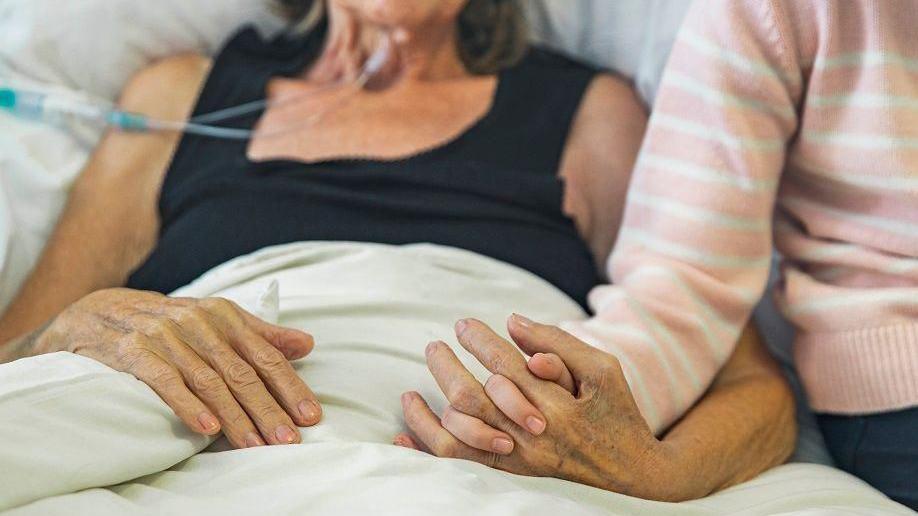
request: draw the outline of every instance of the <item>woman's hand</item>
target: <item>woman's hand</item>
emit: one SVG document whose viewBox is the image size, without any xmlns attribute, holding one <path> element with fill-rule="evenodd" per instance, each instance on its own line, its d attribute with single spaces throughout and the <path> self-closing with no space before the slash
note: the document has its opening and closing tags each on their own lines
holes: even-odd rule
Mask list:
<svg viewBox="0 0 918 516">
<path fill-rule="evenodd" d="M 659 500 L 673 500 L 682 497 L 668 479 L 671 452 L 665 444 L 656 439 L 637 408 L 621 368 L 615 357 L 592 347 L 555 327 L 537 324 L 515 315 L 509 322 L 510 335 L 522 350 L 534 357 L 528 363 L 516 349 L 481 322 L 473 320 L 460 321 L 456 329 L 458 341 L 494 374 L 483 387 L 462 365 L 445 343 L 432 342 L 427 351 L 428 366 L 451 404 L 441 418 L 436 416 L 418 393 L 406 393 L 402 399 L 406 423 L 417 439 L 404 435 L 396 436 L 395 444 L 422 448 L 438 456 L 471 460 L 514 473 L 535 476 L 553 476 L 629 495 Z"/>
<path fill-rule="evenodd" d="M 305 357 L 313 349 L 313 338 L 305 333 L 268 324 L 224 299 L 177 299 L 153 293 L 113 288 L 90 294 L 63 311 L 36 339 L 36 349 L 42 352 L 68 351 L 94 359 L 122 372 L 130 373 L 150 386 L 175 412 L 189 428 L 198 433 L 212 435 L 222 431 L 236 448 L 300 442 L 300 436 L 295 425 L 312 426 L 321 419 L 321 409 L 315 396 L 297 375 L 288 361 Z"/>
</svg>

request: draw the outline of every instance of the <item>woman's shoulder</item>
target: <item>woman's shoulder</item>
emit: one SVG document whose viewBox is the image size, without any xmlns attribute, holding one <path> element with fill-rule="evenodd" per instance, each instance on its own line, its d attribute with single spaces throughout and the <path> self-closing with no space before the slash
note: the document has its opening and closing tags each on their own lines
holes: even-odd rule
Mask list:
<svg viewBox="0 0 918 516">
<path fill-rule="evenodd" d="M 174 119 L 184 119 L 189 116 L 199 93 L 202 88 L 212 64 L 212 60 L 200 54 L 183 54 L 159 60 L 142 69 L 131 78 L 122 92 L 118 105 L 123 109 L 161 118 Z"/>
<path fill-rule="evenodd" d="M 560 71 L 558 70 L 578 71 L 588 73 L 598 73 L 598 69 L 562 53 L 545 46 L 539 45 L 532 45 L 520 62 L 520 66 L 537 68 Z"/>
</svg>

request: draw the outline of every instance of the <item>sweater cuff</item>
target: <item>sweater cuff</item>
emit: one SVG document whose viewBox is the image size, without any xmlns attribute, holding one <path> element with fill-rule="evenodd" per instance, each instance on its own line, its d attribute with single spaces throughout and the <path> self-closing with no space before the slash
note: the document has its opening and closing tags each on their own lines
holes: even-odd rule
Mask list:
<svg viewBox="0 0 918 516">
<path fill-rule="evenodd" d="M 814 412 L 851 415 L 889 412 L 918 406 L 918 324 L 899 325 L 831 333 L 805 334 L 799 335 L 794 347 L 796 364 Z"/>
</svg>

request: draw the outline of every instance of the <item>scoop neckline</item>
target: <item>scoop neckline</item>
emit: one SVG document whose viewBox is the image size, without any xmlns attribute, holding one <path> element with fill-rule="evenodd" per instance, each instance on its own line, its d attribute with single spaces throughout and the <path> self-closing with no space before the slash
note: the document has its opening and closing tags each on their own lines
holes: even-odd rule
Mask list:
<svg viewBox="0 0 918 516">
<path fill-rule="evenodd" d="M 493 123 L 497 115 L 499 106 L 505 94 L 505 83 L 503 72 L 498 72 L 495 77 L 495 84 L 491 93 L 488 109 L 481 116 L 473 120 L 469 125 L 447 140 L 419 150 L 403 157 L 384 159 L 371 156 L 346 156 L 310 161 L 293 158 L 275 158 L 264 160 L 255 160 L 251 159 L 248 152 L 251 139 L 242 141 L 241 151 L 246 164 L 250 167 L 260 169 L 294 165 L 299 166 L 327 166 L 357 164 L 380 166 L 409 163 L 431 158 L 453 148 Z M 263 82 L 263 97 L 267 97 L 267 86 L 273 78 L 292 78 L 286 74 L 278 74 L 273 71 Z M 263 108 L 257 112 L 250 127 L 255 128 L 267 111 Z"/>
</svg>

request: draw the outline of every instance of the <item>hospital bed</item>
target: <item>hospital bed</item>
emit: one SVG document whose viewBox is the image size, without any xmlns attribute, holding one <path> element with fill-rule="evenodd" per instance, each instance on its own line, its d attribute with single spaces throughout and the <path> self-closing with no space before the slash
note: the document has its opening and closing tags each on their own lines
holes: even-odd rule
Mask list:
<svg viewBox="0 0 918 516">
<path fill-rule="evenodd" d="M 309 329 L 322 345 L 311 358 L 296 364 L 325 404 L 327 417 L 321 426 L 305 431 L 303 446 L 230 451 L 223 440 L 214 442 L 186 431 L 168 409 L 144 384 L 92 361 L 68 354 L 48 355 L 0 367 L 0 510 L 16 514 L 249 514 L 253 513 L 508 514 L 905 514 L 909 512 L 859 480 L 832 467 L 811 416 L 802 404 L 800 445 L 792 463 L 706 499 L 680 504 L 655 504 L 559 480 L 517 477 L 468 462 L 436 459 L 387 444 L 402 426 L 398 394 L 415 388 L 432 400 L 440 399 L 421 358 L 427 341 L 451 335 L 449 322 L 473 315 L 499 329 L 509 307 L 548 322 L 584 316 L 580 308 L 545 282 L 519 269 L 468 252 L 428 245 L 398 246 L 306 243 L 267 249 L 217 268 L 179 293 L 190 296 L 224 296 L 273 322 Z M 236 27 L 251 21 L 267 32 L 279 30 L 281 22 L 256 0 L 82 0 L 0 0 L 0 76 L 26 84 L 41 84 L 112 101 L 131 74 L 154 59 L 182 52 L 213 52 Z M 0 307 L 6 306 L 37 257 L 65 201 L 68 188 L 100 135 L 92 126 L 52 128 L 0 116 Z M 529 4 L 536 40 L 632 78 L 649 105 L 688 0 L 532 0 Z M 787 328 L 768 305 L 760 307 L 759 318 L 779 357 L 786 357 Z M 434 284 L 443 303 L 430 304 Z M 478 364 L 464 360 L 477 374 L 485 374 Z"/>
</svg>

